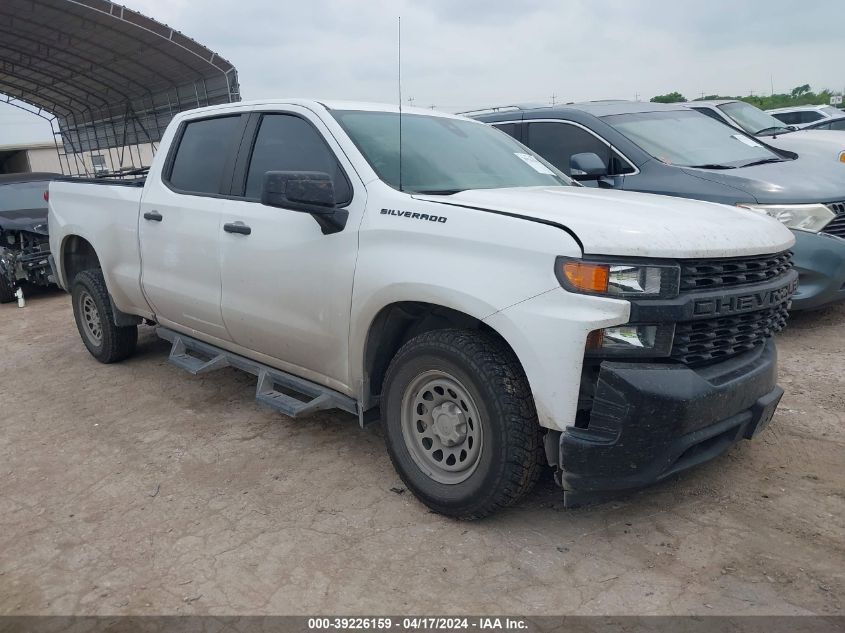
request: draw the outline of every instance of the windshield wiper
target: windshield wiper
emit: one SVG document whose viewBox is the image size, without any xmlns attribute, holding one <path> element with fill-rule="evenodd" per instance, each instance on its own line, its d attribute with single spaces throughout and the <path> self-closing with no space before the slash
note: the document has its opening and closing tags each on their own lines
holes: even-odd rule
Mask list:
<svg viewBox="0 0 845 633">
<path fill-rule="evenodd" d="M 420 190 L 415 193 L 425 195 L 445 195 L 443 196 L 452 195 L 464 191 L 464 189 L 443 189 L 439 190 Z"/>
<path fill-rule="evenodd" d="M 781 134 L 788 133 L 792 131 L 788 128 L 784 127 L 769 127 L 760 130 L 754 133 L 755 137 L 757 135 L 766 134 L 770 132 Z"/>
<path fill-rule="evenodd" d="M 787 159 L 779 158 L 768 158 L 755 161 L 742 165 L 742 167 L 746 167 L 778 162 L 783 162 Z"/>
<path fill-rule="evenodd" d="M 702 164 L 700 165 L 690 165 L 689 168 L 713 169 L 733 169 L 737 167 L 732 165 L 714 164 Z"/>
</svg>

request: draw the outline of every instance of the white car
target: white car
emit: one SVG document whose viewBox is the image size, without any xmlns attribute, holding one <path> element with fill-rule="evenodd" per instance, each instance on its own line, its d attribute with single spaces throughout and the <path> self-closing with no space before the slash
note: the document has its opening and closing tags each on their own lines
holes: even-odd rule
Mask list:
<svg viewBox="0 0 845 633">
<path fill-rule="evenodd" d="M 533 487 L 542 465 L 552 465 L 570 503 L 595 492 L 642 486 L 714 457 L 742 438 L 751 438 L 769 423 L 783 391 L 776 385 L 776 351 L 772 335 L 783 327 L 798 274 L 791 266 L 792 233 L 779 222 L 762 214 L 699 201 L 581 187 L 512 137 L 480 122 L 426 110 L 360 103 L 276 100 L 221 105 L 178 114 L 168 127 L 145 183 L 57 182 L 50 184 L 49 224 L 53 263 L 61 286 L 71 292 L 77 328 L 89 353 L 106 364 L 132 355 L 141 321 L 156 324 L 158 335 L 172 343 L 170 362 L 196 375 L 230 366 L 258 375 L 257 400 L 293 418 L 333 407 L 355 414 L 362 424 L 380 417 L 391 461 L 410 490 L 434 511 L 467 519 L 482 516 L 515 502 Z"/>
<path fill-rule="evenodd" d="M 812 124 L 810 129 L 799 129 L 794 125 L 788 125 L 779 119 L 747 102 L 737 100 L 726 99 L 722 100 L 707 100 L 688 102 L 685 105 L 714 119 L 740 129 L 745 132 L 761 139 L 768 144 L 776 148 L 794 152 L 806 158 L 819 158 L 823 160 L 833 160 L 845 163 L 845 131 L 826 128 L 816 129 L 816 124 Z M 845 112 L 841 120 L 845 124 Z M 840 119 L 828 119 L 837 123 Z"/>
<path fill-rule="evenodd" d="M 836 119 L 845 117 L 845 112 L 831 105 L 806 105 L 781 108 L 766 110 L 766 112 L 780 121 L 788 125 L 792 125 L 800 129 L 830 119 Z"/>
</svg>

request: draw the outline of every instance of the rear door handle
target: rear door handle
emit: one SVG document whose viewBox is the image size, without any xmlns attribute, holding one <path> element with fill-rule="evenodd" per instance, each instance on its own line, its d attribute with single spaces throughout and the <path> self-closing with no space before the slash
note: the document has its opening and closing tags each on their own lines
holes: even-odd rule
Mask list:
<svg viewBox="0 0 845 633">
<path fill-rule="evenodd" d="M 161 222 L 163 219 L 162 215 L 156 211 L 150 211 L 143 214 L 144 219 L 151 221 Z"/>
<path fill-rule="evenodd" d="M 224 231 L 231 233 L 246 235 L 251 235 L 251 227 L 247 226 L 243 222 L 237 221 L 239 222 L 228 223 L 224 224 Z"/>
</svg>

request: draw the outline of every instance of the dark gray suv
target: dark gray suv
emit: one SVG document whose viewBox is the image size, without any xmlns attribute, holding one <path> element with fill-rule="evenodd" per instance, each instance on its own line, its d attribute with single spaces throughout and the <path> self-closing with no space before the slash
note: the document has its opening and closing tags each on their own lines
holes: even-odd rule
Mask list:
<svg viewBox="0 0 845 633">
<path fill-rule="evenodd" d="M 684 106 L 622 101 L 578 103 L 555 107 L 509 107 L 468 114 L 499 128 L 534 150 L 564 172 L 587 186 L 620 189 L 682 197 L 742 206 L 771 215 L 793 229 L 796 239 L 794 262 L 801 278 L 792 309 L 812 309 L 845 298 L 845 170 L 840 163 L 803 160 L 797 154 L 779 149 Z"/>
</svg>

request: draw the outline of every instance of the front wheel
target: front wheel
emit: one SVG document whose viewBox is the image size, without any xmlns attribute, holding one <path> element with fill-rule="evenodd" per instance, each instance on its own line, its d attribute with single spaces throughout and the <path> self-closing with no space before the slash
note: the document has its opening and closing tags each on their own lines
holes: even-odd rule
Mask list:
<svg viewBox="0 0 845 633">
<path fill-rule="evenodd" d="M 466 519 L 480 518 L 517 501 L 532 489 L 538 478 L 542 462 L 542 445 L 539 425 L 527 380 L 515 355 L 501 340 L 490 334 L 472 330 L 438 330 L 425 333 L 407 342 L 394 357 L 386 374 L 381 409 L 387 447 L 394 466 L 405 483 L 424 504 L 439 513 Z"/>
<path fill-rule="evenodd" d="M 114 323 L 110 299 L 101 270 L 88 270 L 78 273 L 74 279 L 71 290 L 74 316 L 83 343 L 94 358 L 103 363 L 111 363 L 123 360 L 134 352 L 137 341 L 137 326 L 118 327 Z"/>
</svg>

